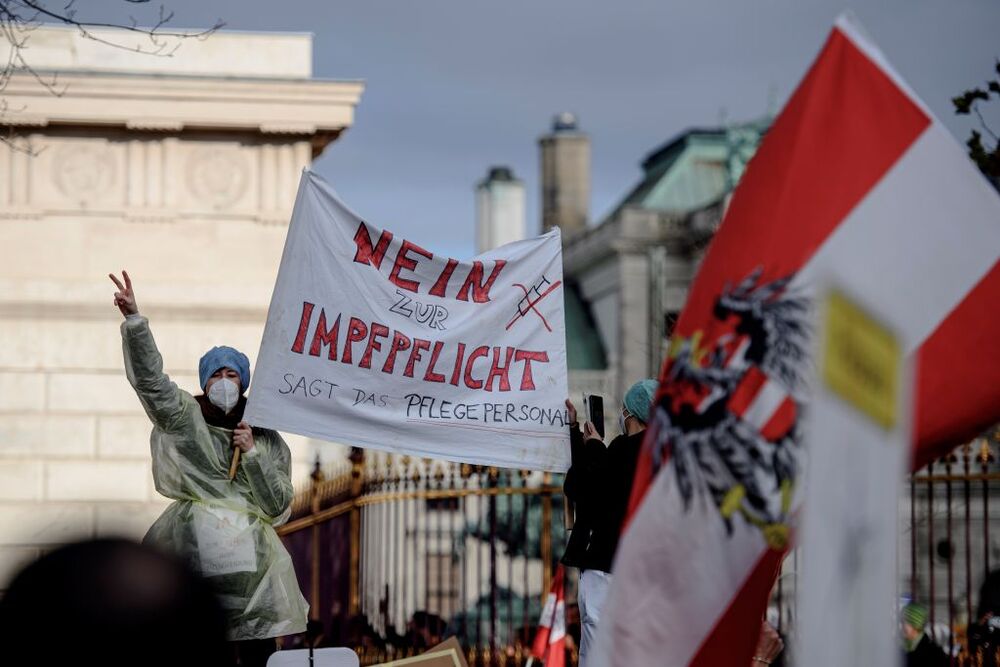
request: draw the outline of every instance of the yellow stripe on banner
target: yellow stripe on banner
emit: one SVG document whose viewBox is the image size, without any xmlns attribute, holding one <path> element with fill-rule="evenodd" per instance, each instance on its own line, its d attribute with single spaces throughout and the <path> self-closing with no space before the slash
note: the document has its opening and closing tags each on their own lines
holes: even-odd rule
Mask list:
<svg viewBox="0 0 1000 667">
<path fill-rule="evenodd" d="M 827 299 L 822 364 L 822 378 L 826 385 L 849 404 L 887 430 L 892 429 L 897 424 L 897 397 L 900 390 L 899 373 L 902 361 L 902 350 L 898 340 L 892 331 L 840 292 L 831 290 Z"/>
</svg>

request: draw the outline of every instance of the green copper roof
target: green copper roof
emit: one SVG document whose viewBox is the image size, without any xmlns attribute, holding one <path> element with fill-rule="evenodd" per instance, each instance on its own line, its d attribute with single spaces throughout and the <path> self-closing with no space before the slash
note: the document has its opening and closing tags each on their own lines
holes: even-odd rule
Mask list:
<svg viewBox="0 0 1000 667">
<path fill-rule="evenodd" d="M 628 194 L 615 211 L 625 206 L 635 206 L 651 210 L 679 213 L 685 213 L 700 209 L 717 201 L 729 191 L 740 178 L 747 163 L 755 151 L 770 121 L 763 120 L 724 128 L 710 128 L 690 129 L 679 135 L 649 155 L 643 162 L 644 175 L 642 181 Z"/>
<path fill-rule="evenodd" d="M 606 220 L 613 219 L 621 209 L 627 206 L 682 215 L 696 211 L 717 202 L 735 186 L 756 150 L 771 121 L 766 119 L 727 127 L 690 129 L 680 134 L 647 156 L 642 163 L 643 178 L 610 214 Z M 588 303 L 584 299 L 575 285 L 566 282 L 564 293 L 567 340 L 567 362 L 569 370 L 603 370 L 607 368 L 607 355 Z"/>
</svg>

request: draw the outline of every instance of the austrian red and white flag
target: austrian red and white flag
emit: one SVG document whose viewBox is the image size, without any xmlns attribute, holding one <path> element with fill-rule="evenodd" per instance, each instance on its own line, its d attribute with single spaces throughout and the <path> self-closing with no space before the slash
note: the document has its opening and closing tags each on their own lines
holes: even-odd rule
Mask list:
<svg viewBox="0 0 1000 667">
<path fill-rule="evenodd" d="M 565 581 L 563 565 L 557 567 L 539 622 L 539 627 L 532 646 L 531 655 L 544 663 L 545 667 L 565 667 L 565 661 Z"/>
<path fill-rule="evenodd" d="M 634 486 L 630 519 L 621 542 L 592 665 L 749 665 L 772 584 L 790 538 L 790 518 L 797 510 L 806 443 L 800 432 L 802 411 L 808 400 L 811 369 L 811 308 L 815 279 L 835 267 L 902 326 L 900 340 L 916 367 L 913 465 L 919 466 L 1000 419 L 1000 353 L 991 324 L 1000 303 L 1000 199 L 956 142 L 900 78 L 850 17 L 840 17 L 820 54 L 767 135 L 734 194 L 722 224 L 704 260 L 674 334 Z"/>
</svg>

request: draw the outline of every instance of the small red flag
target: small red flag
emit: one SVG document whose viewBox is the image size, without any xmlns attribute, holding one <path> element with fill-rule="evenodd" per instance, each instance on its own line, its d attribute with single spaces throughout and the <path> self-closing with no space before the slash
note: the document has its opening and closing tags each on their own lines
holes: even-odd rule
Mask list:
<svg viewBox="0 0 1000 667">
<path fill-rule="evenodd" d="M 563 565 L 557 567 L 539 622 L 539 627 L 533 643 L 531 652 L 533 656 L 539 659 L 548 667 L 565 667 L 565 579 Z"/>
</svg>

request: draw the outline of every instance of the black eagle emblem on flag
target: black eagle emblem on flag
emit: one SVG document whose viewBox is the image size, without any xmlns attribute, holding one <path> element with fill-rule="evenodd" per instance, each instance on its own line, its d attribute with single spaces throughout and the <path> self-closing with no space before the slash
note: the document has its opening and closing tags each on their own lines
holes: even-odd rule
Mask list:
<svg viewBox="0 0 1000 667">
<path fill-rule="evenodd" d="M 795 274 L 768 282 L 760 282 L 764 270 L 759 267 L 735 286 L 727 285 L 715 302 L 711 324 L 691 337 L 673 339 L 654 416 L 653 464 L 656 471 L 668 460 L 686 509 L 698 494 L 713 500 L 730 534 L 736 514 L 761 530 L 770 547 L 782 549 L 788 542 L 788 516 L 799 467 L 800 442 L 799 419 L 804 401 L 804 372 L 809 362 L 809 300 L 788 288 Z"/>
</svg>

